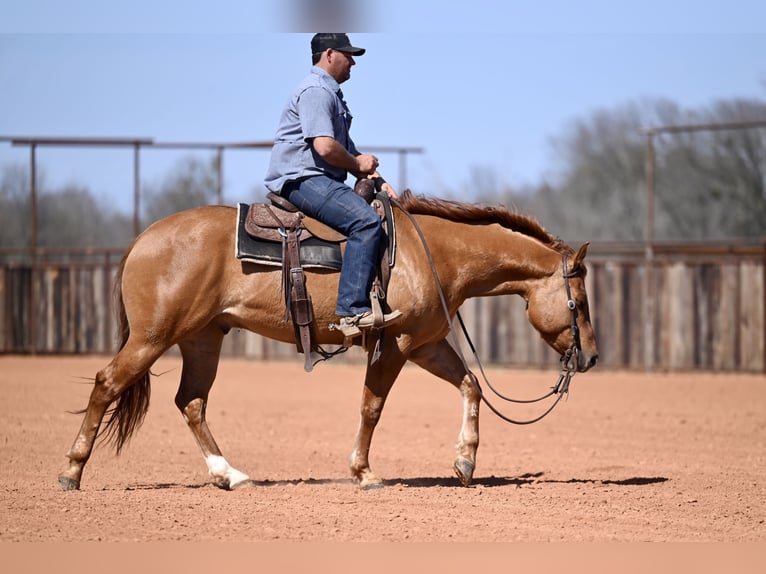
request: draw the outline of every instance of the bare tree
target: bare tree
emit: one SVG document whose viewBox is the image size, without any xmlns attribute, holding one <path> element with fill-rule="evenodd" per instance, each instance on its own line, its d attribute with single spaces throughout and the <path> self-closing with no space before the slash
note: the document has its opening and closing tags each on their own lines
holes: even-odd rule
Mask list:
<svg viewBox="0 0 766 574">
<path fill-rule="evenodd" d="M 127 246 L 132 238 L 132 232 L 130 218 L 124 215 L 113 213 L 108 207 L 97 201 L 87 188 L 76 186 L 68 186 L 63 189 L 41 194 L 38 203 L 38 246 L 75 247 L 95 246 L 114 247 Z"/>
<path fill-rule="evenodd" d="M 10 165 L 5 167 L 0 175 L 0 246 L 8 248 L 13 247 L 28 247 L 31 242 L 31 231 L 30 227 L 31 215 L 30 184 L 28 169 L 22 165 Z"/>
<path fill-rule="evenodd" d="M 645 139 L 642 128 L 666 125 L 743 122 L 766 118 L 766 102 L 741 100 L 719 102 L 706 110 L 684 111 L 670 101 L 656 100 L 630 104 L 609 110 L 601 110 L 574 122 L 552 144 L 561 168 L 554 181 L 542 183 L 533 193 L 503 192 L 504 201 L 521 206 L 538 217 L 549 229 L 568 240 L 598 239 L 605 240 L 639 240 L 643 238 L 646 208 Z M 656 138 L 655 223 L 655 238 L 661 240 L 716 239 L 758 237 L 766 233 L 766 129 L 663 134 Z"/>
<path fill-rule="evenodd" d="M 217 191 L 217 177 L 215 167 L 215 159 L 204 161 L 194 157 L 188 157 L 181 160 L 173 169 L 159 188 L 155 190 L 146 185 L 146 220 L 151 223 L 176 212 L 209 204 L 215 200 Z"/>
<path fill-rule="evenodd" d="M 766 233 L 766 129 L 756 129 L 685 133 L 664 136 L 659 155 L 662 162 L 657 181 L 658 220 L 668 238 L 717 239 L 731 237 L 757 237 Z M 701 123 L 732 123 L 766 118 L 766 103 L 752 101 L 736 100 L 719 103 L 698 118 Z"/>
<path fill-rule="evenodd" d="M 78 186 L 68 186 L 62 189 L 51 188 L 47 183 L 44 169 L 38 167 L 36 184 L 37 224 L 37 247 L 72 247 L 95 246 L 118 247 L 127 246 L 132 238 L 132 225 L 129 217 L 112 211 L 108 205 L 98 202 L 87 188 Z M 31 223 L 32 217 L 29 169 L 26 165 L 8 165 L 0 173 L 0 247 L 30 247 L 32 243 Z"/>
</svg>

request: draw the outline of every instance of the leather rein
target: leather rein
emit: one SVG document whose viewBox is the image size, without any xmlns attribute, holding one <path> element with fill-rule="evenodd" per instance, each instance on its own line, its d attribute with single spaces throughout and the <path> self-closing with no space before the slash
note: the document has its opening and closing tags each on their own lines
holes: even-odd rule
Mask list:
<svg viewBox="0 0 766 574">
<path fill-rule="evenodd" d="M 581 351 L 580 335 L 577 323 L 577 307 L 571 295 L 570 279 L 581 275 L 578 269 L 569 271 L 567 267 L 567 254 L 562 254 L 563 275 L 567 298 L 567 307 L 570 311 L 572 342 L 560 359 L 562 363 L 562 369 L 555 384 L 547 394 L 535 399 L 514 399 L 504 395 L 495 389 L 488 379 L 459 311 L 456 314 L 464 336 L 469 345 L 484 381 L 497 398 L 517 404 L 534 404 L 557 394 L 556 400 L 540 415 L 530 420 L 515 420 L 500 412 L 488 399 L 477 377 L 472 374 L 457 339 L 444 292 L 436 270 L 435 264 L 425 238 L 415 218 L 401 204 L 397 199 L 392 198 L 391 202 L 399 208 L 410 220 L 419 236 L 431 269 L 450 331 L 452 345 L 480 395 L 481 399 L 493 413 L 506 422 L 518 425 L 528 425 L 539 421 L 549 414 L 558 404 L 564 396 L 568 396 L 570 382 L 576 372 Z"/>
</svg>

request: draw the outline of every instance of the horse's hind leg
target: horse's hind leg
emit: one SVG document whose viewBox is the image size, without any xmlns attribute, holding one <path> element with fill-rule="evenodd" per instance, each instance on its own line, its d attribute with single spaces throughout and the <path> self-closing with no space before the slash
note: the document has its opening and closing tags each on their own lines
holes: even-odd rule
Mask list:
<svg viewBox="0 0 766 574">
<path fill-rule="evenodd" d="M 454 469 L 459 479 L 463 485 L 468 486 L 472 482 L 476 461 L 476 455 L 479 443 L 479 417 L 480 395 L 474 383 L 475 379 L 473 374 L 467 369 L 454 350 L 445 339 L 441 341 L 423 346 L 415 351 L 410 357 L 412 361 L 433 374 L 451 383 L 459 389 L 463 399 L 463 412 L 461 428 L 456 445 L 457 454 L 454 464 Z"/>
<path fill-rule="evenodd" d="M 227 489 L 233 489 L 249 482 L 249 477 L 231 466 L 223 456 L 206 422 L 206 409 L 209 392 L 215 380 L 224 332 L 216 325 L 209 325 L 206 329 L 179 343 L 183 359 L 183 366 L 180 385 L 174 401 L 181 412 L 200 448 L 207 464 L 209 472 L 217 486 Z"/>
<path fill-rule="evenodd" d="M 153 348 L 146 346 L 138 346 L 129 339 L 126 344 L 105 368 L 97 373 L 95 381 L 79 432 L 66 456 L 70 459 L 68 468 L 59 475 L 58 482 L 62 489 L 67 490 L 79 489 L 84 467 L 90 457 L 105 413 L 110 404 L 130 387 L 136 384 L 133 422 L 117 430 L 117 448 L 118 452 L 131 433 L 140 424 L 148 406 L 149 369 L 164 349 Z"/>
</svg>

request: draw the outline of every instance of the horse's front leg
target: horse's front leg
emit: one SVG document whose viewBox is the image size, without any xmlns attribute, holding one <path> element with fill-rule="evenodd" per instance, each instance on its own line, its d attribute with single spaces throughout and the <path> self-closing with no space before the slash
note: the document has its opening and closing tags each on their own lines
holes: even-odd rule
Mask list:
<svg viewBox="0 0 766 574">
<path fill-rule="evenodd" d="M 209 392 L 215 380 L 224 333 L 216 326 L 210 325 L 206 329 L 179 343 L 183 359 L 183 366 L 180 385 L 175 398 L 175 404 L 181 412 L 203 455 L 210 475 L 216 485 L 228 490 L 251 484 L 249 476 L 232 467 L 224 457 L 209 428 L 206 419 L 206 410 Z"/>
<path fill-rule="evenodd" d="M 349 462 L 351 473 L 359 482 L 360 488 L 364 489 L 379 488 L 384 483 L 370 470 L 369 455 L 370 447 L 374 431 L 379 420 L 387 397 L 406 360 L 401 354 L 395 344 L 390 344 L 383 351 L 380 357 L 373 366 L 369 364 L 371 352 L 368 356 L 368 363 L 362 400 L 360 422 L 355 439 L 354 446 L 349 458 Z M 393 337 L 385 338 L 393 342 Z"/>
<path fill-rule="evenodd" d="M 468 370 L 454 350 L 445 339 L 435 343 L 431 343 L 417 349 L 410 357 L 412 361 L 433 374 L 451 383 L 458 388 L 462 396 L 463 404 L 462 424 L 456 445 L 457 454 L 454 463 L 454 469 L 459 479 L 464 486 L 470 485 L 472 481 L 476 463 L 476 455 L 479 444 L 479 410 L 481 397 L 475 384 L 475 375 Z"/>
</svg>

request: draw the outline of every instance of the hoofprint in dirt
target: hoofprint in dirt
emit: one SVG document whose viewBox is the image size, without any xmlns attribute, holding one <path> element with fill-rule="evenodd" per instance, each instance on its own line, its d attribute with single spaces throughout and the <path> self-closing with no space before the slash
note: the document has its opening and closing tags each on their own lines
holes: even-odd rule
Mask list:
<svg viewBox="0 0 766 574">
<path fill-rule="evenodd" d="M 461 413 L 460 396 L 452 387 L 418 368 L 406 368 L 393 390 L 374 438 L 376 467 L 386 482 L 383 489 L 363 491 L 349 478 L 347 460 L 357 426 L 364 366 L 339 360 L 304 374 L 301 362 L 223 361 L 211 396 L 208 419 L 228 460 L 253 478 L 252 487 L 227 493 L 211 485 L 204 460 L 172 401 L 180 374 L 180 359 L 168 355 L 153 366 L 152 405 L 143 427 L 118 458 L 104 445 L 95 450 L 82 491 L 62 492 L 55 481 L 80 418 L 69 413 L 85 407 L 95 373 L 109 360 L 104 357 L 0 357 L 0 383 L 5 405 L 0 441 L 5 463 L 0 468 L 0 541 L 312 540 L 317 541 L 762 541 L 766 540 L 766 488 L 763 480 L 766 452 L 766 378 L 761 375 L 613 373 L 598 370 L 574 377 L 569 398 L 546 419 L 528 427 L 511 427 L 484 410 L 474 487 L 461 487 L 451 468 Z M 530 397 L 554 384 L 557 372 L 488 369 L 492 382 L 515 396 Z"/>
</svg>

